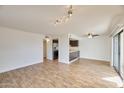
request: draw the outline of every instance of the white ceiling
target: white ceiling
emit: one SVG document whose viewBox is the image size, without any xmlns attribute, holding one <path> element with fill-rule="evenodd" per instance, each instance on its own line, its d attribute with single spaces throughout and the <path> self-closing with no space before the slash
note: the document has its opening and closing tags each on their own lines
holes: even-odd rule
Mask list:
<svg viewBox="0 0 124 93">
<path fill-rule="evenodd" d="M 69 21 L 67 23 L 55 26 L 54 23 L 54 22 L 56 18 L 64 15 L 67 8 L 66 4 L 65 6 L 57 5 L 59 6 L 51 5 L 44 5 L 36 6 L 30 5 L 32 6 L 27 5 L 27 6 L 22 5 L 18 6 L 11 6 L 5 5 L 7 6 L 0 6 L 0 26 L 3 26 L 18 29 L 26 31 L 44 34 L 48 35 L 49 34 L 54 35 L 58 35 L 66 33 L 70 33 L 80 35 L 86 34 L 90 32 L 92 32 L 96 34 L 103 34 L 108 33 L 108 30 L 111 24 L 112 19 L 118 15 L 122 14 L 124 9 L 123 6 L 89 6 L 84 5 L 78 6 L 72 6 L 74 7 L 74 11 L 73 15 Z"/>
</svg>

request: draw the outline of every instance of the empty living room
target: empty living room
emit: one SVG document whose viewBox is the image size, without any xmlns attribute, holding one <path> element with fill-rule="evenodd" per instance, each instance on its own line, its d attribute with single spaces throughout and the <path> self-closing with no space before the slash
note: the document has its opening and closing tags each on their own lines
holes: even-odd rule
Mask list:
<svg viewBox="0 0 124 93">
<path fill-rule="evenodd" d="M 124 86 L 124 25 L 124 5 L 75 5 L 71 4 L 65 5 L 61 5 L 56 5 L 0 5 L 0 88 L 123 88 Z"/>
</svg>

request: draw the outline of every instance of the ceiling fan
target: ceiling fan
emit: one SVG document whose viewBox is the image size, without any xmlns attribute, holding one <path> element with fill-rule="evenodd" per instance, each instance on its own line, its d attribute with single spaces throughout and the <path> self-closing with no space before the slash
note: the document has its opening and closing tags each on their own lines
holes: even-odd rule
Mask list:
<svg viewBox="0 0 124 93">
<path fill-rule="evenodd" d="M 101 35 L 91 33 L 87 33 L 89 34 L 83 35 L 84 36 L 82 37 L 93 38 Z"/>
</svg>

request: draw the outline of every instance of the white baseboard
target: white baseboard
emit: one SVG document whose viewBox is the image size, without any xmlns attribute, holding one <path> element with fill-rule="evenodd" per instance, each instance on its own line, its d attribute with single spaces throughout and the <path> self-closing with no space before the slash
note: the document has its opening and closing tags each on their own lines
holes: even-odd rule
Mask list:
<svg viewBox="0 0 124 93">
<path fill-rule="evenodd" d="M 36 64 L 40 63 L 44 63 L 40 61 L 36 61 L 38 62 L 35 62 L 28 64 L 23 65 L 14 67 L 10 67 L 6 69 L 0 69 L 0 73 L 2 73 L 14 70 L 22 68 Z"/>
<path fill-rule="evenodd" d="M 69 64 L 78 60 L 80 58 L 77 58 L 69 62 Z"/>
<path fill-rule="evenodd" d="M 80 59 L 84 59 L 93 60 L 99 61 L 110 62 L 109 60 L 99 59 L 95 58 L 97 59 L 93 58 L 84 57 L 80 57 Z"/>
</svg>

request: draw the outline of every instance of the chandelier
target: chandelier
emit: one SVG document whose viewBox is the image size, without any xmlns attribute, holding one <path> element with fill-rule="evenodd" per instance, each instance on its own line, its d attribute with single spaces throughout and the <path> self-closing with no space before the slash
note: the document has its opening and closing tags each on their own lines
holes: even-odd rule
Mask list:
<svg viewBox="0 0 124 93">
<path fill-rule="evenodd" d="M 70 5 L 65 16 L 59 17 L 61 18 L 56 19 L 54 24 L 56 25 L 60 24 L 65 23 L 69 20 L 73 13 L 73 10 L 72 5 Z"/>
</svg>

